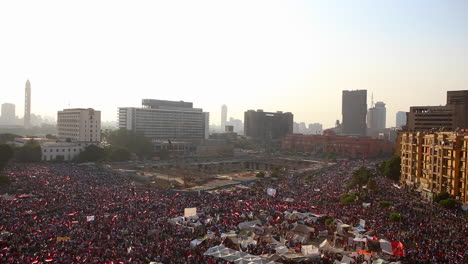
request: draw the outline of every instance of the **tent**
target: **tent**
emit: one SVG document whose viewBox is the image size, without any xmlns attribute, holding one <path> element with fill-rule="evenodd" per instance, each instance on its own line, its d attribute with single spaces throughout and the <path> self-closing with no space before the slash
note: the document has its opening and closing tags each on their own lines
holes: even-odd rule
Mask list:
<svg viewBox="0 0 468 264">
<path fill-rule="evenodd" d="M 190 242 L 190 246 L 191 248 L 195 248 L 205 240 L 204 238 L 199 238 L 201 239 L 195 239 Z"/>
<path fill-rule="evenodd" d="M 262 224 L 260 220 L 255 220 L 253 221 L 249 221 L 238 224 L 238 228 L 241 230 L 246 230 L 253 231 L 255 230 L 255 226 L 258 225 L 260 226 Z"/>
<path fill-rule="evenodd" d="M 305 256 L 307 256 L 315 254 L 319 254 L 319 249 L 316 247 L 312 245 L 302 245 L 301 249 L 301 253 Z"/>
<path fill-rule="evenodd" d="M 341 249 L 335 248 L 331 246 L 327 239 L 326 239 L 320 244 L 319 248 L 324 251 L 334 253 L 342 253 L 345 252 Z"/>
<path fill-rule="evenodd" d="M 208 256 L 212 256 L 218 258 L 228 261 L 236 263 L 262 264 L 276 264 L 276 262 L 270 261 L 266 259 L 259 256 L 256 256 L 241 252 L 228 248 L 223 245 L 219 245 L 208 249 L 204 254 L 204 255 Z"/>
</svg>

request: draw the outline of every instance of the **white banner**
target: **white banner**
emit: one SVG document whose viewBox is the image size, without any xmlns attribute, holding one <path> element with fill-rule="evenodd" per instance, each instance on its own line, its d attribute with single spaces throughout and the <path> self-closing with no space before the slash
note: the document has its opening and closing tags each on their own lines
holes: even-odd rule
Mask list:
<svg viewBox="0 0 468 264">
<path fill-rule="evenodd" d="M 92 216 L 87 216 L 87 222 L 94 221 L 95 220 L 95 216 L 94 215 Z"/>
<path fill-rule="evenodd" d="M 185 208 L 184 211 L 184 215 L 185 217 L 189 217 L 196 216 L 197 214 L 197 208 Z"/>
</svg>

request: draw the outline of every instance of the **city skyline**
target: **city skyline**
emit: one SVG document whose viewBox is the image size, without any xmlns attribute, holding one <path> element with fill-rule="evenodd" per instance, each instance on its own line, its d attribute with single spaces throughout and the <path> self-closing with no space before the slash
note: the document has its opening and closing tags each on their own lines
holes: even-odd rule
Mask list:
<svg viewBox="0 0 468 264">
<path fill-rule="evenodd" d="M 78 107 L 91 107 L 102 110 L 102 121 L 116 121 L 117 106 L 139 106 L 132 103 L 144 98 L 191 101 L 214 117 L 220 117 L 220 104 L 229 106 L 229 117 L 243 120 L 243 113 L 249 109 L 280 110 L 292 112 L 297 122 L 322 123 L 325 128 L 333 127 L 336 120 L 341 120 L 341 91 L 366 89 L 374 98 L 387 104 L 387 117 L 393 117 L 399 111 L 408 111 L 411 105 L 443 105 L 446 91 L 466 89 L 468 70 L 468 23 L 464 16 L 468 10 L 468 4 L 463 1 L 397 1 L 387 2 L 363 1 L 357 6 L 352 3 L 333 1 L 282 1 L 239 1 L 234 4 L 218 1 L 185 2 L 182 6 L 175 3 L 156 3 L 143 1 L 132 5 L 114 1 L 85 2 L 75 5 L 62 1 L 17 1 L 0 3 L 0 26 L 3 40 L 0 44 L 0 73 L 0 89 L 5 92 L 0 103 L 12 103 L 16 105 L 16 114 L 21 118 L 24 114 L 24 83 L 28 78 L 34 86 L 32 114 L 54 117 L 59 109 Z M 395 118 L 387 118 L 389 127 L 395 126 Z M 212 118 L 213 124 L 219 124 L 219 118 Z"/>
</svg>

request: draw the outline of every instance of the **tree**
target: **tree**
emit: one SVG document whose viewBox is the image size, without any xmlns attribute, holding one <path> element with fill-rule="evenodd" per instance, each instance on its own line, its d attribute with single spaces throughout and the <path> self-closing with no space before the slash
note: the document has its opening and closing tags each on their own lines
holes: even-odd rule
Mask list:
<svg viewBox="0 0 468 264">
<path fill-rule="evenodd" d="M 400 178 L 401 172 L 400 174 L 401 162 L 401 158 L 398 156 L 395 155 L 390 158 L 390 159 L 386 161 L 383 171 L 383 174 L 389 178 L 395 181 L 398 181 Z"/>
<path fill-rule="evenodd" d="M 341 203 L 345 205 L 349 205 L 353 203 L 356 199 L 356 196 L 355 195 L 343 194 L 341 197 Z"/>
<path fill-rule="evenodd" d="M 90 145 L 86 147 L 84 151 L 81 152 L 78 157 L 78 161 L 81 162 L 94 162 L 103 160 L 105 158 L 105 154 L 104 149 L 101 148 L 95 145 Z"/>
<path fill-rule="evenodd" d="M 4 144 L 1 144 L 0 147 L 0 170 L 2 170 L 14 156 L 14 151 L 12 147 L 8 145 Z"/>
<path fill-rule="evenodd" d="M 370 192 L 371 191 L 375 192 L 377 190 L 377 186 L 376 181 L 374 178 L 369 178 L 367 184 L 367 188 Z"/>
<path fill-rule="evenodd" d="M 111 147 L 108 158 L 112 161 L 126 161 L 130 159 L 131 155 L 131 154 L 126 148 L 116 147 L 118 148 L 113 148 Z"/>
<path fill-rule="evenodd" d="M 384 207 L 385 208 L 390 206 L 390 202 L 383 200 L 381 201 L 379 201 L 380 206 Z"/>
<path fill-rule="evenodd" d="M 441 206 L 447 209 L 451 209 L 455 208 L 458 204 L 458 201 L 452 198 L 448 198 L 448 199 L 441 200 L 439 203 Z"/>
<path fill-rule="evenodd" d="M 16 150 L 15 159 L 20 162 L 37 162 L 41 161 L 42 155 L 42 151 L 40 146 L 37 142 L 32 139 L 26 143 L 21 147 Z"/>
<path fill-rule="evenodd" d="M 108 131 L 103 135 L 105 139 L 112 147 L 119 148 L 123 148 L 138 155 L 140 157 L 147 157 L 151 155 L 153 151 L 151 139 L 145 137 L 142 133 L 124 129 L 118 129 L 120 130 Z"/>
<path fill-rule="evenodd" d="M 389 219 L 392 221 L 397 222 L 401 220 L 401 215 L 398 213 L 392 213 L 389 215 Z"/>
<path fill-rule="evenodd" d="M 434 199 L 434 202 L 438 203 L 449 198 L 450 196 L 448 192 L 444 191 L 435 195 L 433 201 Z"/>
<path fill-rule="evenodd" d="M 352 179 L 350 183 L 349 182 L 349 187 L 351 187 L 351 188 L 357 185 L 363 185 L 367 184 L 368 181 L 372 174 L 370 170 L 364 166 L 361 166 L 359 169 L 353 172 Z"/>
</svg>

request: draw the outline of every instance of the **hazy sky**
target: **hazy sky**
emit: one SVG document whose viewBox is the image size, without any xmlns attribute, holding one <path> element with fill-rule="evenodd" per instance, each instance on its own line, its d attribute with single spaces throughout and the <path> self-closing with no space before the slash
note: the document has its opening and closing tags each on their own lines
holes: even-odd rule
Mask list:
<svg viewBox="0 0 468 264">
<path fill-rule="evenodd" d="M 243 119 L 243 111 L 250 109 L 293 111 L 295 122 L 319 122 L 330 128 L 336 119 L 341 119 L 341 90 L 368 89 L 368 103 L 373 92 L 375 101 L 384 101 L 387 105 L 387 126 L 395 125 L 395 111 L 408 111 L 410 105 L 436 105 L 445 104 L 447 90 L 468 89 L 468 0 L 428 0 L 278 1 L 224 1 L 220 0 L 208 1 L 136 1 L 83 1 L 25 1 L 0 1 L 0 103 L 8 102 L 17 104 L 17 115 L 23 116 L 25 81 L 29 78 L 32 85 L 32 112 L 38 114 L 56 115 L 56 111 L 68 107 L 92 107 L 102 111 L 103 120 L 116 120 L 118 106 L 140 106 L 142 98 L 193 101 L 195 106 L 210 112 L 210 123 L 220 124 L 220 111 L 222 103 L 228 105 L 228 116 Z"/>
</svg>

